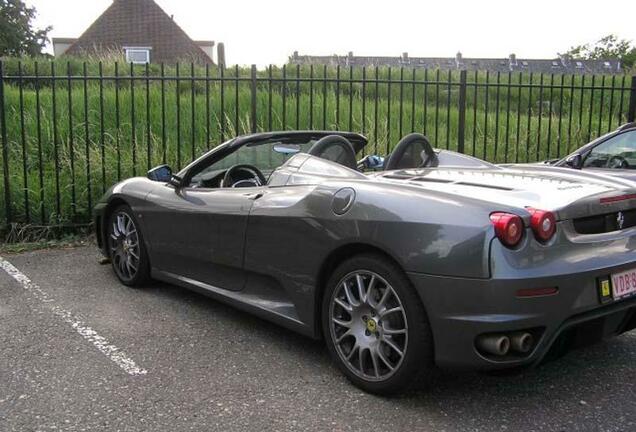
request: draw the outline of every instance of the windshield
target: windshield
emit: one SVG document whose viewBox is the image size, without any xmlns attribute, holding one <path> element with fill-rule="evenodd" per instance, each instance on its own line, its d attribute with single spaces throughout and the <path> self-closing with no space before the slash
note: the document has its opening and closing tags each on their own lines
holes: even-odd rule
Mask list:
<svg viewBox="0 0 636 432">
<path fill-rule="evenodd" d="M 295 143 L 299 151 L 293 152 L 288 151 L 289 145 L 285 146 L 282 142 L 278 141 L 264 142 L 257 142 L 244 145 L 222 159 L 203 169 L 192 178 L 193 183 L 209 180 L 223 173 L 228 169 L 235 165 L 239 165 L 247 164 L 252 165 L 259 169 L 267 180 L 272 172 L 287 161 L 294 153 L 301 152 L 307 152 L 316 140 L 310 140 L 304 143 Z"/>
<path fill-rule="evenodd" d="M 632 169 L 636 169 L 636 131 L 628 131 L 615 136 L 600 144 L 592 149 L 584 161 L 584 167 L 615 168 Z"/>
</svg>

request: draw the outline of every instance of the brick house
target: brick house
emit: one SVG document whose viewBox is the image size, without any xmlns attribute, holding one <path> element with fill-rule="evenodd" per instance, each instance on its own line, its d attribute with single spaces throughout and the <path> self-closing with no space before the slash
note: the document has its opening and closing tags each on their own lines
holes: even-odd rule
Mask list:
<svg viewBox="0 0 636 432">
<path fill-rule="evenodd" d="M 193 41 L 160 6 L 152 0 L 114 0 L 108 9 L 78 38 L 52 38 L 55 58 L 64 55 L 78 55 L 114 53 L 122 53 L 128 62 L 139 63 L 153 63 L 185 61 L 192 61 L 198 63 L 212 63 L 215 43 L 211 41 Z"/>
</svg>

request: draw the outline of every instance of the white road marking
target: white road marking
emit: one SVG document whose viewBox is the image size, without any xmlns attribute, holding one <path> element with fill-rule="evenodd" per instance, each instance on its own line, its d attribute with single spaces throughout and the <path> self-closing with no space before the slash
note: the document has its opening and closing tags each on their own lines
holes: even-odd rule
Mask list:
<svg viewBox="0 0 636 432">
<path fill-rule="evenodd" d="M 70 325 L 78 333 L 127 373 L 134 376 L 147 374 L 147 370 L 141 368 L 130 358 L 126 354 L 79 319 L 70 312 L 54 304 L 54 299 L 49 296 L 45 291 L 27 277 L 8 261 L 0 256 L 0 268 L 8 274 L 37 299 L 46 304 L 53 314 L 57 316 Z"/>
</svg>

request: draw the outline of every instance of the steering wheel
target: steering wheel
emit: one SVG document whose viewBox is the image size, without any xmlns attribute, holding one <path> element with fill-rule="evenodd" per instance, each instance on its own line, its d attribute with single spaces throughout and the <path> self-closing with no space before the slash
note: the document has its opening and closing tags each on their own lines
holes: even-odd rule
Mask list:
<svg viewBox="0 0 636 432">
<path fill-rule="evenodd" d="M 619 155 L 614 155 L 608 160 L 607 165 L 608 168 L 613 168 L 624 169 L 629 168 L 629 164 L 625 158 Z"/>
<path fill-rule="evenodd" d="M 238 164 L 231 167 L 227 170 L 221 183 L 221 187 L 241 187 L 260 186 L 265 185 L 267 181 L 261 171 L 255 166 L 248 164 Z M 232 175 L 239 171 L 243 171 L 248 173 L 254 177 L 251 179 L 242 179 L 235 182 Z"/>
</svg>

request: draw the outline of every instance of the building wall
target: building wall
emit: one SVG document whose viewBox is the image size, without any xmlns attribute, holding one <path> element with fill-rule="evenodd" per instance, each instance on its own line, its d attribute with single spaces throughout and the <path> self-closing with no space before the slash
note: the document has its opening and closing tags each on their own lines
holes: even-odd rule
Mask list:
<svg viewBox="0 0 636 432">
<path fill-rule="evenodd" d="M 207 54 L 209 58 L 213 60 L 215 44 L 214 43 L 204 42 L 195 41 L 195 45 L 196 44 Z"/>
<path fill-rule="evenodd" d="M 59 39 L 53 38 L 52 42 L 53 46 L 54 56 L 57 57 L 62 56 L 77 39 L 73 39 L 67 38 Z"/>
</svg>

